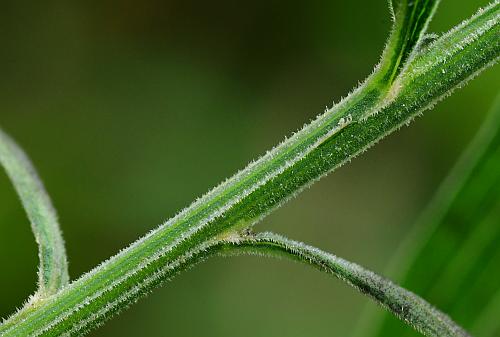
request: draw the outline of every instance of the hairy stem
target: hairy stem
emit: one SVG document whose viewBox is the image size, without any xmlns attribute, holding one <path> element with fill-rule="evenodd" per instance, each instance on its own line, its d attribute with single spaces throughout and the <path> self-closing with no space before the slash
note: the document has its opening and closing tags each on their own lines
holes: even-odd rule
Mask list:
<svg viewBox="0 0 500 337">
<path fill-rule="evenodd" d="M 0 130 L 0 162 L 13 184 L 27 213 L 39 250 L 38 290 L 31 300 L 35 302 L 40 299 L 54 294 L 68 284 L 68 267 L 64 243 L 57 219 L 56 213 L 42 183 L 25 153 L 7 134 Z"/>
<path fill-rule="evenodd" d="M 491 302 L 491 295 L 500 289 L 498 282 L 487 282 L 496 272 L 500 259 L 500 248 L 497 243 L 500 239 L 499 217 L 500 213 L 500 126 L 500 96 L 499 94 L 477 133 L 447 177 L 443 182 L 400 248 L 396 253 L 387 274 L 402 286 L 418 293 L 454 317 L 466 328 L 479 336 L 487 336 L 473 322 L 481 316 L 481 311 Z M 407 336 L 406 328 L 381 311 L 370 309 L 357 326 L 359 332 L 355 336 Z"/>
<path fill-rule="evenodd" d="M 244 253 L 274 257 L 283 257 L 309 265 L 326 272 L 332 274 L 372 298 L 379 304 L 426 336 L 445 337 L 470 336 L 447 316 L 413 293 L 370 271 L 356 264 L 302 243 L 290 240 L 272 233 L 260 233 L 254 236 L 245 237 L 234 243 L 222 244 L 221 251 L 227 254 L 233 254 Z"/>
<path fill-rule="evenodd" d="M 173 218 L 86 274 L 52 297 L 40 304 L 35 310 L 21 311 L 10 318 L 0 326 L 0 334 L 7 336 L 57 336 L 62 334 L 77 335 L 92 329 L 160 284 L 176 270 L 188 265 L 193 252 L 201 250 L 220 240 L 228 240 L 257 222 L 273 210 L 319 178 L 348 161 L 413 118 L 498 59 L 500 53 L 499 38 L 499 6 L 496 2 L 422 51 L 418 50 L 420 38 L 437 1 L 401 1 L 396 13 L 395 28 L 390 38 L 381 64 L 360 88 L 281 144 L 197 201 Z M 405 43 L 391 43 L 403 34 Z M 410 27 L 400 24 L 402 20 L 408 20 Z M 404 27 L 413 33 L 403 33 L 400 27 Z M 412 7 L 417 4 L 420 10 L 416 13 Z M 387 57 L 397 61 L 388 61 Z"/>
</svg>

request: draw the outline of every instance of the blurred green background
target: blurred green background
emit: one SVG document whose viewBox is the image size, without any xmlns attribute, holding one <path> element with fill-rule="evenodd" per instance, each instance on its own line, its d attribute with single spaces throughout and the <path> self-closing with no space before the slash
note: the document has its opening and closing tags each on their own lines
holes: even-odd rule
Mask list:
<svg viewBox="0 0 500 337">
<path fill-rule="evenodd" d="M 391 24 L 386 1 L 195 1 L 191 0 L 95 1 L 3 1 L 0 15 L 0 125 L 22 145 L 35 163 L 58 210 L 67 246 L 71 274 L 74 279 L 174 214 L 203 193 L 259 155 L 349 92 L 376 64 Z M 306 242 L 383 273 L 398 246 L 437 187 L 480 124 L 498 89 L 499 67 L 491 69 L 411 125 L 396 133 L 356 160 L 321 181 L 263 221 L 256 229 L 269 229 Z M 248 257 L 209 260 L 173 280 L 95 332 L 91 336 L 349 336 L 355 331 L 363 309 L 374 304 L 342 283 L 298 264 Z M 0 176 L 0 317 L 8 316 L 36 288 L 37 248 L 20 204 L 4 172 Z M 458 3 L 444 0 L 430 29 L 442 33 L 468 16 L 488 1 L 469 0 Z"/>
</svg>

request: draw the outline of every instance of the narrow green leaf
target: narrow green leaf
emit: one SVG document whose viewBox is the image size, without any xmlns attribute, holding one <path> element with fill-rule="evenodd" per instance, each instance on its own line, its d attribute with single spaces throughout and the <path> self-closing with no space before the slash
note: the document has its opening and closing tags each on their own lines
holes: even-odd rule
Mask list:
<svg viewBox="0 0 500 337">
<path fill-rule="evenodd" d="M 258 255 L 284 257 L 301 262 L 334 275 L 373 299 L 380 305 L 385 308 L 397 317 L 427 336 L 446 337 L 468 336 L 468 334 L 447 316 L 422 299 L 411 292 L 372 272 L 356 264 L 302 243 L 290 240 L 278 235 L 270 233 L 261 233 L 254 236 L 244 237 L 240 240 L 223 245 L 222 251 L 228 254 L 247 253 Z"/>
<path fill-rule="evenodd" d="M 498 321 L 498 317 L 500 310 L 500 289 L 491 298 L 485 307 L 480 309 L 476 316 L 478 316 L 471 328 L 475 333 L 478 336 L 492 337 L 500 335 L 500 325 Z"/>
<path fill-rule="evenodd" d="M 443 184 L 415 227 L 415 231 L 408 236 L 408 242 L 404 244 L 392 266 L 392 274 L 404 286 L 430 301 L 449 314 L 463 326 L 479 336 L 495 336 L 500 334 L 500 321 L 498 317 L 500 306 L 500 238 L 500 95 L 493 108 L 473 141 Z M 415 335 L 389 317 L 377 317 L 375 313 L 371 313 L 373 321 L 381 320 L 378 336 L 408 336 Z"/>
<path fill-rule="evenodd" d="M 31 298 L 32 302 L 51 295 L 67 285 L 69 278 L 65 247 L 55 211 L 42 183 L 25 153 L 20 148 L 7 134 L 0 130 L 0 162 L 13 184 L 21 200 L 31 225 L 37 243 L 39 247 L 39 266 L 38 275 L 39 281 L 37 293 Z"/>
<path fill-rule="evenodd" d="M 380 80 L 388 84 L 392 84 L 395 79 L 402 71 L 408 60 L 416 50 L 424 35 L 428 25 L 440 1 L 441 0 L 398 0 L 395 5 L 391 0 L 389 3 L 394 22 L 392 32 L 389 38 L 385 49 L 382 55 L 382 59 L 379 68 L 379 76 Z"/>
</svg>

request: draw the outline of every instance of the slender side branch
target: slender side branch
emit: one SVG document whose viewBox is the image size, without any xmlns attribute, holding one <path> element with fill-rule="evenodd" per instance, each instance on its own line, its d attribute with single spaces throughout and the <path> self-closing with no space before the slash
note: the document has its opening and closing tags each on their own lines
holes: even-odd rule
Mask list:
<svg viewBox="0 0 500 337">
<path fill-rule="evenodd" d="M 416 52 L 427 29 L 427 27 L 435 12 L 440 0 L 398 0 L 395 7 L 390 0 L 390 8 L 394 21 L 392 31 L 382 55 L 376 76 L 378 81 L 390 85 L 402 73 L 407 62 Z"/>
<path fill-rule="evenodd" d="M 312 266 L 322 271 L 332 274 L 372 298 L 379 304 L 426 336 L 441 337 L 470 336 L 446 315 L 415 294 L 372 272 L 354 263 L 350 262 L 311 246 L 285 238 L 279 235 L 271 233 L 260 233 L 253 236 L 244 237 L 238 241 L 222 244 L 221 253 L 232 255 L 244 253 L 274 257 L 283 257 Z"/>
<path fill-rule="evenodd" d="M 37 243 L 39 247 L 39 253 L 38 290 L 31 300 L 33 301 L 53 295 L 67 284 L 69 279 L 67 261 L 63 238 L 59 226 L 56 213 L 42 183 L 25 153 L 21 149 L 7 134 L 0 130 L 0 162 L 13 184 L 20 198 L 28 216 Z"/>
</svg>

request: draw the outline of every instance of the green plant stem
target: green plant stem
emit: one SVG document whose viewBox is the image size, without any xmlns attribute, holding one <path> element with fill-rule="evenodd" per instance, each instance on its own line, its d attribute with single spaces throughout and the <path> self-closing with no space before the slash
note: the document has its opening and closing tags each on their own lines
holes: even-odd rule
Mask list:
<svg viewBox="0 0 500 337">
<path fill-rule="evenodd" d="M 38 289 L 36 294 L 32 296 L 30 302 L 35 302 L 40 299 L 54 294 L 69 283 L 68 268 L 64 243 L 57 219 L 56 213 L 42 183 L 25 153 L 6 133 L 0 130 L 0 162 L 13 184 L 27 213 L 39 250 Z"/>
<path fill-rule="evenodd" d="M 500 238 L 499 216 L 500 212 L 500 119 L 500 93 L 479 130 L 450 173 L 445 179 L 400 248 L 396 253 L 387 274 L 403 286 L 420 294 L 449 314 L 472 333 L 482 336 L 473 321 L 478 319 L 483 308 L 488 306 L 492 294 L 500 289 L 498 282 L 491 282 L 491 278 L 496 272 L 500 258 L 500 248 L 497 243 Z M 385 336 L 392 335 L 403 336 L 414 335 L 406 332 L 406 328 L 381 311 L 372 310 L 367 311 L 358 327 L 359 332 L 356 336 Z"/>
<path fill-rule="evenodd" d="M 426 336 L 445 337 L 470 336 L 446 315 L 438 310 L 422 299 L 411 292 L 372 272 L 356 264 L 302 243 L 290 240 L 278 235 L 270 233 L 260 233 L 254 236 L 244 237 L 239 241 L 222 245 L 221 251 L 231 255 L 242 253 L 275 257 L 283 257 L 309 265 L 326 272 L 332 274 L 372 298 L 379 304 Z"/>
<path fill-rule="evenodd" d="M 316 180 L 364 151 L 377 141 L 406 123 L 482 70 L 496 61 L 500 53 L 499 38 L 499 5 L 495 2 L 456 30 L 449 33 L 424 50 L 417 53 L 418 39 L 411 45 L 404 44 L 389 54 L 404 55 L 391 67 L 380 66 L 364 84 L 344 100 L 242 171 L 219 186 L 173 218 L 100 265 L 33 309 L 19 312 L 0 325 L 0 333 L 6 336 L 51 336 L 80 334 L 94 328 L 114 314 L 137 300 L 189 262 L 192 255 L 219 240 L 230 240 Z M 424 27 L 419 20 L 410 20 L 419 31 L 416 36 L 421 36 Z M 396 25 L 402 18 L 396 14 Z M 402 33 L 396 29 L 393 34 Z M 387 48 L 394 48 L 390 42 Z M 396 13 L 406 13 L 403 9 Z"/>
</svg>

